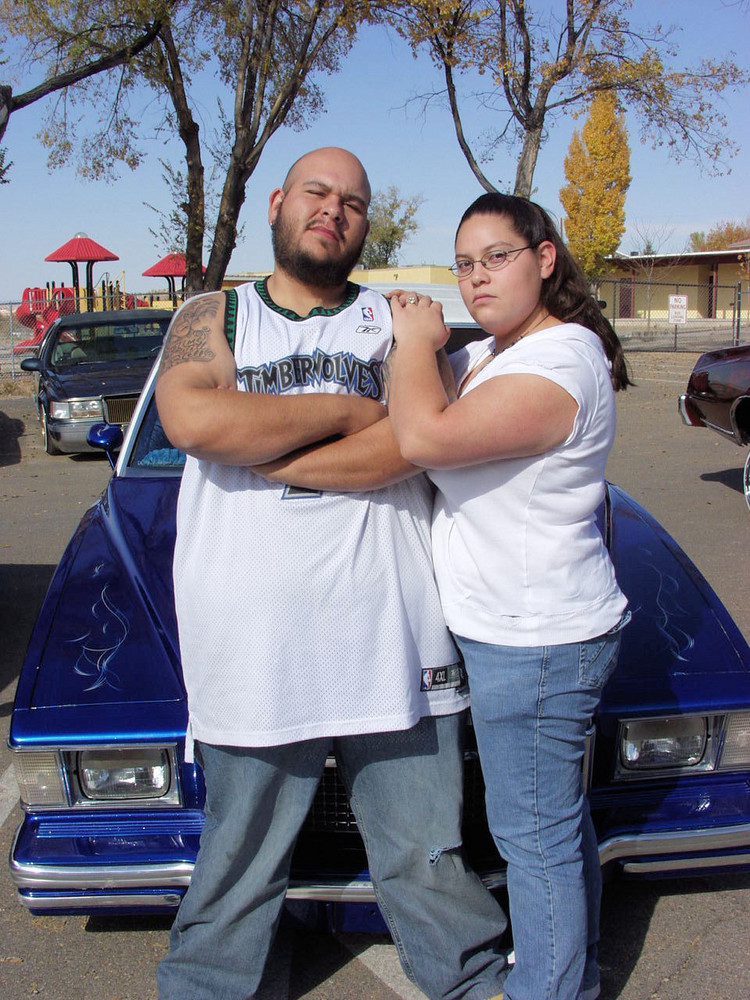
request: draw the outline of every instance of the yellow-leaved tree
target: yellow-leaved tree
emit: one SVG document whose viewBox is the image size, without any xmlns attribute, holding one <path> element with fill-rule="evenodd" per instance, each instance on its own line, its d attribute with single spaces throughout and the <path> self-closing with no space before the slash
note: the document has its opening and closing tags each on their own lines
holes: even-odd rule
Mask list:
<svg viewBox="0 0 750 1000">
<path fill-rule="evenodd" d="M 589 113 L 581 131 L 574 132 L 564 164 L 567 183 L 560 191 L 560 199 L 565 211 L 565 233 L 568 246 L 592 284 L 597 284 L 606 269 L 605 259 L 617 250 L 625 229 L 625 199 L 631 178 L 629 168 L 630 154 L 623 112 L 618 106 L 616 93 L 606 91 L 597 94 L 591 102 Z"/>
</svg>

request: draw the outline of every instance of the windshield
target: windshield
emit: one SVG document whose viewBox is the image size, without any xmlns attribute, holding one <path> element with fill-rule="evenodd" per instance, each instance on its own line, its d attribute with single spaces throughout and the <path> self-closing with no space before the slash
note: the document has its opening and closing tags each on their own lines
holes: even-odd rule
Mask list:
<svg viewBox="0 0 750 1000">
<path fill-rule="evenodd" d="M 127 468 L 162 472 L 172 470 L 181 470 L 185 462 L 185 454 L 171 445 L 161 425 L 154 399 L 152 394 L 138 429 L 136 438 Z"/>
<path fill-rule="evenodd" d="M 123 324 L 109 323 L 67 327 L 63 324 L 58 328 L 51 355 L 51 364 L 58 368 L 84 363 L 113 362 L 154 359 L 159 352 L 171 315 L 165 314 L 164 319 L 134 321 Z"/>
</svg>

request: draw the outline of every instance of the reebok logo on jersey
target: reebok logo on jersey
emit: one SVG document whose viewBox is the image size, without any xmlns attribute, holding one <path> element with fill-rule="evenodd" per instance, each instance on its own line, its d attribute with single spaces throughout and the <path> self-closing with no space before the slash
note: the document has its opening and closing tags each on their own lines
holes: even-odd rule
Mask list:
<svg viewBox="0 0 750 1000">
<path fill-rule="evenodd" d="M 355 332 L 359 334 L 375 334 L 380 333 L 381 327 L 377 326 L 373 326 L 362 324 L 357 327 Z"/>
</svg>

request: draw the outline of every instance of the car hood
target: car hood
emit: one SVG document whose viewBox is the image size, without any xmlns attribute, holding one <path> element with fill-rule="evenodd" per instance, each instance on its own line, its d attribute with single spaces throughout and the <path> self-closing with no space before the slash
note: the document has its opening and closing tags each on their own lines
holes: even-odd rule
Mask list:
<svg viewBox="0 0 750 1000">
<path fill-rule="evenodd" d="M 58 742 L 106 739 L 108 733 L 153 739 L 163 729 L 184 736 L 186 709 L 178 652 L 171 572 L 178 478 L 121 479 L 114 476 L 105 494 L 85 515 L 56 570 L 36 624 L 18 686 L 11 738 L 13 745 L 48 740 L 53 732 Z"/>
<path fill-rule="evenodd" d="M 73 369 L 50 372 L 48 378 L 49 390 L 60 399 L 93 396 L 102 396 L 139 394 L 153 365 L 153 357 L 142 361 L 120 362 L 115 365 L 101 363 L 76 365 Z"/>
<path fill-rule="evenodd" d="M 121 739 L 184 739 L 187 714 L 179 658 L 171 572 L 179 478 L 114 477 L 102 498 L 85 515 L 54 576 L 34 630 L 18 686 L 10 740 L 15 747 L 55 742 L 60 745 Z M 620 585 L 629 600 L 633 620 L 625 627 L 619 667 L 605 688 L 599 712 L 600 724 L 612 729 L 619 717 L 705 712 L 708 693 L 714 710 L 746 709 L 750 670 L 750 649 L 713 590 L 678 545 L 646 511 L 624 492 L 610 485 L 603 524 Z"/>
<path fill-rule="evenodd" d="M 618 669 L 605 688 L 600 713 L 645 716 L 651 714 L 706 712 L 707 696 L 717 711 L 746 708 L 750 681 L 750 648 L 727 611 L 698 569 L 660 524 L 621 489 L 610 486 L 611 552 L 619 585 L 629 599 L 632 620 L 624 629 Z"/>
</svg>

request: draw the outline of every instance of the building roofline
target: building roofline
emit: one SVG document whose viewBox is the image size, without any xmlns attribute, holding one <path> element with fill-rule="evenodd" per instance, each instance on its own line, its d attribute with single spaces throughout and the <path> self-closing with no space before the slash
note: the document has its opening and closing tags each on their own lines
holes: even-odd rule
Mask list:
<svg viewBox="0 0 750 1000">
<path fill-rule="evenodd" d="M 686 262 L 702 260 L 719 259 L 730 261 L 735 261 L 742 252 L 750 252 L 750 245 L 744 245 L 720 250 L 702 251 L 688 251 L 673 253 L 659 253 L 647 254 L 643 253 L 629 254 L 618 252 L 605 258 L 612 263 L 626 263 L 630 261 L 637 263 L 645 261 L 654 262 L 665 261 L 663 262 L 675 261 Z"/>
</svg>

